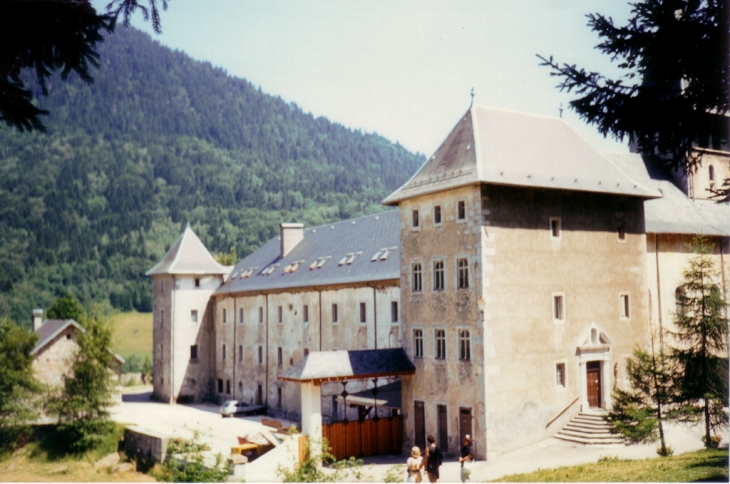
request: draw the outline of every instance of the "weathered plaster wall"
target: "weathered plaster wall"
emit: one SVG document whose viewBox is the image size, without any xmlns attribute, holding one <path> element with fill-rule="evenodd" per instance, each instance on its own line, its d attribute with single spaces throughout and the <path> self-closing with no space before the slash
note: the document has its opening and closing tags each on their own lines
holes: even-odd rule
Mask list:
<svg viewBox="0 0 730 484">
<path fill-rule="evenodd" d="M 646 267 L 646 244 L 642 199 L 571 192 L 492 186 L 483 188 L 483 233 L 489 250 L 482 265 L 485 289 L 486 390 L 489 453 L 501 453 L 547 437 L 559 429 L 556 424 L 547 427 L 548 422 L 577 396 L 581 396 L 582 407 L 587 406 L 585 368 L 586 361 L 602 361 L 602 407 L 610 406 L 610 391 L 624 354 L 630 354 L 633 345 L 647 338 L 648 306 Z M 563 295 L 564 319 L 554 319 L 553 296 Z M 556 366 L 563 362 L 567 371 L 565 386 L 556 384 Z M 629 318 L 621 317 L 621 294 L 630 297 Z M 560 236 L 552 237 L 550 218 L 560 218 Z M 625 240 L 618 240 L 618 225 L 625 228 Z M 603 341 L 589 341 L 592 328 Z"/>
<path fill-rule="evenodd" d="M 171 381 L 170 377 L 171 361 L 171 335 L 170 331 L 172 290 L 174 286 L 174 277 L 167 275 L 153 276 L 153 397 L 160 401 L 171 402 Z"/>
<path fill-rule="evenodd" d="M 661 322 L 664 329 L 672 330 L 674 314 L 676 310 L 676 290 L 684 281 L 683 273 L 694 255 L 687 246 L 693 241 L 693 235 L 655 234 L 647 234 L 647 263 L 649 291 L 651 295 L 651 321 L 658 328 L 660 320 L 659 305 L 661 301 Z M 725 298 L 728 299 L 728 278 L 730 274 L 730 258 L 728 254 L 730 247 L 727 237 L 707 237 L 707 242 L 714 245 L 714 252 L 710 257 L 719 273 L 716 282 L 725 292 Z M 661 294 L 657 289 L 658 282 L 661 286 Z M 657 279 L 657 262 L 660 270 Z M 723 271 L 725 279 L 723 288 Z"/>
<path fill-rule="evenodd" d="M 47 385 L 54 387 L 62 387 L 64 384 L 64 377 L 70 375 L 73 360 L 79 348 L 78 344 L 74 340 L 76 330 L 72 327 L 68 327 L 45 346 L 36 354 L 32 364 L 33 370 L 38 380 Z"/>
<path fill-rule="evenodd" d="M 726 179 L 730 178 L 730 153 L 711 150 L 703 150 L 702 161 L 700 165 L 695 167 L 688 182 L 692 185 L 692 193 L 695 199 L 709 199 L 714 195 L 708 190 L 712 187 L 719 189 L 723 184 Z M 710 166 L 713 166 L 714 176 L 714 180 L 710 180 Z"/>
<path fill-rule="evenodd" d="M 431 434 L 440 442 L 436 405 L 445 405 L 447 410 L 448 453 L 456 453 L 459 448 L 458 412 L 460 408 L 470 409 L 473 417 L 472 432 L 477 441 L 476 453 L 479 458 L 484 458 L 484 424 L 483 339 L 477 303 L 481 290 L 481 279 L 479 270 L 481 247 L 481 218 L 480 193 L 478 187 L 468 187 L 407 200 L 400 204 L 401 222 L 401 293 L 403 320 L 402 344 L 416 366 L 416 375 L 403 379 L 403 411 L 405 427 L 404 448 L 408 449 L 415 444 L 414 407 L 416 401 L 424 402 L 425 418 L 425 435 Z M 457 258 L 466 257 L 469 263 L 469 289 L 457 289 Z M 471 355 L 469 360 L 459 360 L 458 333 L 461 328 L 470 332 Z M 445 290 L 434 290 L 434 260 L 444 260 Z M 446 359 L 436 359 L 435 330 L 446 330 Z M 422 291 L 413 291 L 413 263 L 420 263 L 422 268 Z M 423 331 L 423 357 L 416 356 L 414 344 L 414 330 Z M 465 201 L 466 216 L 463 221 L 457 220 L 458 201 Z M 441 207 L 442 224 L 434 224 L 434 209 L 437 205 Z M 419 210 L 419 228 L 412 226 L 413 210 Z"/>
</svg>

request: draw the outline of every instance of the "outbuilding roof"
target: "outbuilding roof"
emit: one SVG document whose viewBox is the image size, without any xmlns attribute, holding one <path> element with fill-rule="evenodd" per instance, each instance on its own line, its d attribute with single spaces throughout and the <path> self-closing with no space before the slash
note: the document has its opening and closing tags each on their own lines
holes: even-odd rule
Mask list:
<svg viewBox="0 0 730 484">
<path fill-rule="evenodd" d="M 311 352 L 301 360 L 278 377 L 282 380 L 304 382 L 346 380 L 363 379 L 391 376 L 410 375 L 415 373 L 415 367 L 402 348 L 392 348 L 388 349 L 349 350 Z"/>
<path fill-rule="evenodd" d="M 85 329 L 74 320 L 70 319 L 67 320 L 45 320 L 40 327 L 35 331 L 38 336 L 38 342 L 30 353 L 34 355 L 54 340 L 59 335 L 69 327 L 72 327 L 81 332 L 85 333 Z M 115 358 L 122 364 L 125 362 L 124 358 L 109 350 Z"/>
<path fill-rule="evenodd" d="M 181 235 L 160 261 L 145 274 L 149 276 L 164 274 L 208 274 L 213 275 L 229 273 L 229 268 L 223 266 L 216 261 L 194 232 L 188 225 Z"/>
<path fill-rule="evenodd" d="M 325 286 L 364 283 L 380 281 L 397 281 L 400 276 L 399 231 L 399 214 L 397 210 L 380 213 L 303 230 L 303 239 L 288 253 L 281 258 L 280 237 L 276 236 L 236 265 L 225 283 L 216 291 L 216 295 L 251 292 L 287 290 L 316 286 Z"/>
<path fill-rule="evenodd" d="M 410 198 L 462 186 L 481 183 L 604 193 L 650 198 L 660 197 L 657 191 L 634 180 L 595 149 L 560 118 L 527 114 L 475 105 L 460 120 L 443 143 L 412 178 L 382 202 L 388 206 Z"/>
<path fill-rule="evenodd" d="M 671 182 L 657 178 L 652 178 L 646 167 L 640 154 L 632 153 L 607 152 L 603 154 L 641 183 L 656 189 L 663 194 L 661 198 L 644 201 L 645 215 L 645 229 L 646 233 L 669 234 L 701 234 L 713 236 L 730 236 L 730 204 L 721 204 L 711 200 L 690 199 Z"/>
</svg>

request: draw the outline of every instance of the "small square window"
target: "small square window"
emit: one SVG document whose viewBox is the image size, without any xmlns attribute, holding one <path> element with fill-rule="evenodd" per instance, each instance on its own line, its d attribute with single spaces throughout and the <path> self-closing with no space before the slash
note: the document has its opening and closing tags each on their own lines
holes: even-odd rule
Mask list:
<svg viewBox="0 0 730 484">
<path fill-rule="evenodd" d="M 466 205 L 465 201 L 462 200 L 457 202 L 457 220 L 462 221 L 466 219 Z"/>
<path fill-rule="evenodd" d="M 627 294 L 621 294 L 620 297 L 621 314 L 621 318 L 628 319 L 630 316 L 630 306 L 629 295 Z"/>
<path fill-rule="evenodd" d="M 332 304 L 332 309 L 331 313 L 332 317 L 332 323 L 337 323 L 338 321 L 338 305 L 336 304 Z"/>
<path fill-rule="evenodd" d="M 412 227 L 414 228 L 418 228 L 420 223 L 419 216 L 419 211 L 417 210 L 413 210 L 412 213 Z"/>
<path fill-rule="evenodd" d="M 198 322 L 198 311 L 196 310 L 191 310 L 191 322 L 196 323 Z"/>
<path fill-rule="evenodd" d="M 557 363 L 556 366 L 556 385 L 560 387 L 566 387 L 565 363 Z"/>
<path fill-rule="evenodd" d="M 391 319 L 392 323 L 398 323 L 399 319 L 398 302 L 396 301 L 392 301 L 391 304 Z"/>
<path fill-rule="evenodd" d="M 442 224 L 442 209 L 440 205 L 436 205 L 435 207 L 434 205 L 434 225 L 438 225 Z"/>
<path fill-rule="evenodd" d="M 365 323 L 367 322 L 366 303 L 362 302 L 364 303 L 360 303 L 360 323 Z"/>
<path fill-rule="evenodd" d="M 561 220 L 560 218 L 552 217 L 554 218 L 550 218 L 550 222 L 551 238 L 554 239 L 560 239 L 561 237 Z"/>
<path fill-rule="evenodd" d="M 557 321 L 563 321 L 565 318 L 564 295 L 553 295 L 553 319 Z"/>
</svg>

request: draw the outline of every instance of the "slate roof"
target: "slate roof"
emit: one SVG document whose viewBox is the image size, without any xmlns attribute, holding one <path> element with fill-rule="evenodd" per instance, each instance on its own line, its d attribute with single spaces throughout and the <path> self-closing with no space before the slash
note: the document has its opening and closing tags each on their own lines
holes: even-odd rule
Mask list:
<svg viewBox="0 0 730 484">
<path fill-rule="evenodd" d="M 311 352 L 305 357 L 278 377 L 282 380 L 305 382 L 363 379 L 386 376 L 410 375 L 415 373 L 415 367 L 402 348 L 393 348 L 389 349 L 348 350 Z"/>
<path fill-rule="evenodd" d="M 66 320 L 45 320 L 40 327 L 35 331 L 38 336 L 38 342 L 30 353 L 34 355 L 51 342 L 68 327 L 71 326 L 81 332 L 85 332 L 84 328 L 72 319 Z M 113 356 L 122 364 L 125 362 L 124 358 L 112 352 Z"/>
<path fill-rule="evenodd" d="M 181 235 L 160 261 L 145 274 L 149 276 L 163 274 L 229 274 L 229 268 L 223 266 L 216 261 L 194 232 L 188 225 Z"/>
<path fill-rule="evenodd" d="M 718 236 L 730 236 L 730 204 L 720 204 L 711 200 L 694 200 L 689 198 L 671 182 L 657 178 L 652 178 L 646 168 L 641 155 L 633 153 L 607 152 L 603 154 L 644 185 L 651 186 L 661 192 L 662 198 L 645 201 L 645 229 L 646 233 L 671 234 L 700 234 Z"/>
<path fill-rule="evenodd" d="M 409 198 L 462 186 L 480 183 L 606 193 L 649 198 L 661 196 L 657 191 L 634 180 L 595 149 L 560 118 L 526 114 L 474 105 L 460 120 L 443 143 L 410 180 L 383 201 L 388 206 Z"/>
<path fill-rule="evenodd" d="M 248 292 L 286 290 L 305 287 L 362 283 L 375 281 L 398 280 L 400 276 L 399 229 L 399 214 L 397 210 L 385 212 L 307 229 L 303 233 L 304 237 L 284 258 L 280 257 L 280 241 L 278 236 L 270 240 L 252 254 L 236 264 L 227 281 L 216 291 L 216 295 Z M 268 267 L 273 271 L 269 275 L 265 272 Z M 351 264 L 346 262 L 354 255 Z M 372 260 L 380 252 L 380 258 Z M 348 259 L 341 265 L 343 258 Z M 381 249 L 387 249 L 386 255 Z"/>
</svg>

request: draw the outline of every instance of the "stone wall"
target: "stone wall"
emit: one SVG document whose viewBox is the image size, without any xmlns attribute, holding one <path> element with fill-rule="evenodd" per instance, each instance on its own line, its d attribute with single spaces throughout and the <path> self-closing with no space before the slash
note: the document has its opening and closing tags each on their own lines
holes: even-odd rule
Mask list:
<svg viewBox="0 0 730 484">
<path fill-rule="evenodd" d="M 164 462 L 170 438 L 165 436 L 144 432 L 133 427 L 127 427 L 124 432 L 124 445 L 127 456 L 136 460 L 137 466 L 137 471 L 145 472 L 151 468 L 156 462 Z"/>
<path fill-rule="evenodd" d="M 74 340 L 76 329 L 70 326 L 43 347 L 35 356 L 33 363 L 33 369 L 36 376 L 41 382 L 53 387 L 60 387 L 64 385 L 64 377 L 70 375 L 73 361 L 79 346 Z"/>
</svg>

